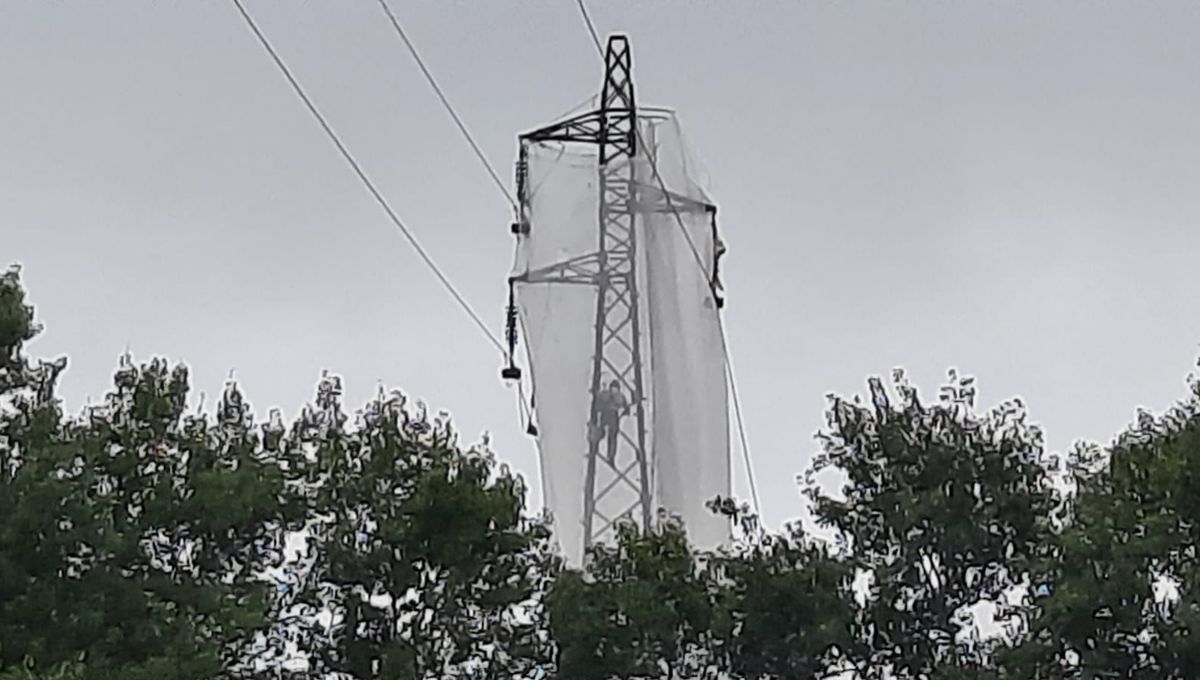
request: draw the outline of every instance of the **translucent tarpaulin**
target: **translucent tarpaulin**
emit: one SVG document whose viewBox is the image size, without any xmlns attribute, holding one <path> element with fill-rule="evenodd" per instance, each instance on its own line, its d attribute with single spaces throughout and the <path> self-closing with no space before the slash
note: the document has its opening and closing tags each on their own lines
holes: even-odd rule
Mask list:
<svg viewBox="0 0 1200 680">
<path fill-rule="evenodd" d="M 729 539 L 729 522 L 708 510 L 705 503 L 718 495 L 728 497 L 731 493 L 728 408 L 723 345 L 712 287 L 716 231 L 715 212 L 697 209 L 696 204 L 710 204 L 707 197 L 694 178 L 677 120 L 670 115 L 643 126 L 643 138 L 655 157 L 655 169 L 648 166 L 644 175 L 653 188 L 660 187 L 659 180 L 671 192 L 695 202 L 672 201 L 665 212 L 660 209 L 645 213 L 641 220 L 645 243 L 642 281 L 646 281 L 650 332 L 655 476 L 658 505 L 682 517 L 693 545 L 703 549 L 713 548 Z M 650 189 L 651 196 L 662 191 Z"/>
<path fill-rule="evenodd" d="M 716 232 L 715 212 L 700 184 L 698 170 L 688 156 L 676 118 L 668 111 L 644 110 L 638 114 L 642 142 L 633 161 L 631 191 L 621 199 L 621 210 L 633 210 L 634 273 L 640 358 L 647 472 L 652 505 L 682 519 L 695 546 L 712 549 L 729 539 L 729 521 L 708 511 L 706 501 L 730 494 L 729 425 L 722 339 L 711 286 Z M 598 251 L 601 207 L 599 154 L 596 144 L 527 141 L 524 146 L 527 166 L 522 201 L 528 231 L 519 236 L 515 294 L 529 360 L 545 501 L 554 518 L 556 538 L 570 563 L 580 564 L 585 546 L 585 499 L 589 497 L 588 459 L 593 411 L 594 358 L 597 346 L 597 288 L 582 277 L 544 282 L 522 278 L 566 263 L 583 262 Z M 609 521 L 640 501 L 618 464 L 610 470 L 600 465 L 592 479 L 595 515 Z M 605 364 L 606 373 L 618 372 L 634 351 L 622 341 L 605 350 L 627 352 L 618 362 Z M 621 426 L 622 439 L 633 445 L 637 418 L 627 414 Z M 632 318 L 620 326 L 629 339 Z M 648 146 L 654 158 L 653 167 L 644 154 Z M 624 155 L 608 166 L 630 162 Z M 611 531 L 597 540 L 611 540 Z"/>
</svg>

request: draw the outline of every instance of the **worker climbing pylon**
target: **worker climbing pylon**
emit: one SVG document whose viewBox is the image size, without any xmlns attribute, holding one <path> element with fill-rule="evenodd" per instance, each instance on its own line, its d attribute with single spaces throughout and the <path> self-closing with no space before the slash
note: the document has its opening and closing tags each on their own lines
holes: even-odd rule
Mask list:
<svg viewBox="0 0 1200 680">
<path fill-rule="evenodd" d="M 594 438 L 597 443 L 603 439 L 606 443 L 606 458 L 611 466 L 615 463 L 620 423 L 620 418 L 628 414 L 630 410 L 629 402 L 621 390 L 619 381 L 613 379 L 607 387 L 601 390 L 595 397 Z"/>
<path fill-rule="evenodd" d="M 713 247 L 713 258 L 712 281 L 713 296 L 718 308 L 723 308 L 725 300 L 720 293 L 724 290 L 719 273 L 720 259 L 725 254 L 727 249 L 723 241 L 718 235 L 715 222 L 712 227 Z"/>
</svg>

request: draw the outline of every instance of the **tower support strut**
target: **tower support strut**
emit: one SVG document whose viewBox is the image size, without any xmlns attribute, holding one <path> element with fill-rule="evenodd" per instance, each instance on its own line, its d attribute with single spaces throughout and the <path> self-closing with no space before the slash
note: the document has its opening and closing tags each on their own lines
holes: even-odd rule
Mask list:
<svg viewBox="0 0 1200 680">
<path fill-rule="evenodd" d="M 639 192 L 641 188 L 637 180 L 637 112 L 632 79 L 630 47 L 626 36 L 611 36 L 605 54 L 605 75 L 598 109 L 522 135 L 522 148 L 528 143 L 555 141 L 594 144 L 598 154 L 598 236 L 596 252 L 526 273 L 514 280 L 529 283 L 583 284 L 596 287 L 590 394 L 589 434 L 586 454 L 586 476 L 583 503 L 584 550 L 613 533 L 618 520 L 634 520 L 644 529 L 651 525 L 653 502 L 651 466 L 648 456 L 645 367 L 643 363 L 642 321 L 637 277 Z M 599 396 L 614 380 L 630 405 L 630 413 L 619 420 L 615 454 L 609 457 L 605 440 L 599 435 L 602 426 Z M 518 166 L 518 194 L 523 194 L 522 165 Z"/>
</svg>

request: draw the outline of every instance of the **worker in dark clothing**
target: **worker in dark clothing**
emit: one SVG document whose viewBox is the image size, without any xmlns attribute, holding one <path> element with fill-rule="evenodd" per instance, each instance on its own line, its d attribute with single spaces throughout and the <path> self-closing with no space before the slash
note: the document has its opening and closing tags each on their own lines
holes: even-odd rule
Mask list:
<svg viewBox="0 0 1200 680">
<path fill-rule="evenodd" d="M 726 253 L 726 247 L 723 241 L 718 237 L 714 237 L 714 249 L 713 270 L 712 285 L 714 293 L 714 298 L 718 308 L 722 308 L 725 302 L 723 297 L 720 293 L 724 288 L 719 275 L 720 258 Z"/>
<path fill-rule="evenodd" d="M 601 390 L 597 395 L 595 401 L 596 418 L 598 426 L 596 433 L 597 441 L 606 440 L 608 463 L 613 464 L 615 460 L 619 430 L 620 418 L 629 412 L 630 406 L 628 401 L 620 389 L 619 381 L 613 379 L 608 387 Z"/>
<path fill-rule="evenodd" d="M 723 308 L 725 300 L 722 294 L 724 288 L 719 273 L 721 257 L 725 255 L 727 249 L 725 244 L 718 234 L 715 218 L 714 216 L 712 223 L 712 232 L 713 252 L 711 285 L 713 297 L 718 309 Z"/>
</svg>

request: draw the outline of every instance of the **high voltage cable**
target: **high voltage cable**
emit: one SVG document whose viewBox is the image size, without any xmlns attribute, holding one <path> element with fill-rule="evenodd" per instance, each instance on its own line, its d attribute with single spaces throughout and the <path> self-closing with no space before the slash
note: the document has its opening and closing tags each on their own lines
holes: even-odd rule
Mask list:
<svg viewBox="0 0 1200 680">
<path fill-rule="evenodd" d="M 761 506 L 753 467 L 747 442 L 739 395 L 733 370 L 733 363 L 725 335 L 724 326 L 718 313 L 718 325 L 721 331 L 722 346 L 738 432 L 755 511 L 761 519 Z M 664 195 L 667 205 L 674 217 L 690 249 L 702 275 L 707 275 L 704 263 L 678 211 L 672 201 L 670 194 L 659 172 L 656 160 L 646 144 L 637 121 L 634 121 L 633 129 L 635 138 L 647 159 L 655 179 Z M 602 62 L 606 62 L 605 54 L 599 36 L 584 0 L 576 0 L 578 8 Z M 710 283 L 710 292 L 716 297 Z"/>
<path fill-rule="evenodd" d="M 503 353 L 507 352 L 505 347 L 424 249 L 377 188 L 303 89 L 290 70 L 251 17 L 240 0 L 231 0 L 248 27 L 285 77 L 294 91 L 380 206 L 425 263 L 460 306 L 493 344 Z M 511 205 L 516 209 L 516 202 L 443 92 L 385 0 L 377 0 L 387 15 L 393 27 L 460 131 L 497 186 Z M 751 463 L 738 391 L 723 326 L 718 319 L 722 334 L 722 345 L 729 377 L 738 431 L 756 512 L 761 513 L 761 509 L 754 472 Z M 700 269 L 704 271 L 703 262 L 669 194 L 653 156 L 650 152 L 639 129 L 635 126 L 635 136 L 648 160 L 656 180 L 663 192 L 668 206 L 685 237 Z M 602 59 L 604 55 L 598 34 L 583 0 L 576 0 L 591 37 Z"/>
<path fill-rule="evenodd" d="M 445 288 L 491 342 L 503 353 L 507 352 L 505 346 L 475 311 L 405 225 L 362 168 L 300 85 L 290 70 L 251 17 L 240 0 L 231 0 L 248 27 L 285 77 L 294 91 L 317 121 L 349 165 L 390 219 Z"/>
<path fill-rule="evenodd" d="M 404 44 L 436 95 L 491 178 L 515 212 L 519 210 L 516 200 L 501 179 L 498 173 L 446 96 L 431 71 L 425 63 L 396 15 L 386 0 L 376 0 L 390 21 L 395 32 Z M 522 384 L 517 382 L 518 408 L 521 421 L 532 424 L 533 420 L 532 406 L 525 396 Z M 507 357 L 509 351 L 502 349 Z M 514 251 L 514 266 L 517 256 Z"/>
<path fill-rule="evenodd" d="M 494 183 L 515 210 L 519 209 L 515 200 L 446 96 L 386 0 L 376 0 L 390 21 L 394 30 L 405 46 L 446 110 L 479 160 L 484 166 Z M 749 456 L 740 402 L 737 392 L 728 350 L 725 348 L 726 366 L 730 380 L 740 441 L 744 456 Z M 668 194 L 658 169 L 641 136 L 640 131 L 636 131 L 637 138 L 650 161 L 656 180 L 662 188 L 669 208 L 683 229 L 682 221 Z M 599 51 L 603 54 L 598 34 L 584 3 L 578 0 L 578 6 L 584 18 L 593 41 Z M 754 474 L 747 457 L 746 462 L 751 493 L 756 512 L 760 512 L 760 501 Z M 523 419 L 532 419 L 531 407 L 526 404 L 523 393 L 519 398 L 519 407 Z M 703 268 L 702 259 L 685 228 L 684 235 L 698 264 Z M 726 348 L 723 325 L 722 327 L 722 347 Z"/>
<path fill-rule="evenodd" d="M 448 100 L 443 91 L 421 57 L 386 0 L 376 0 L 387 16 L 394 30 L 406 47 L 441 102 L 474 152 L 489 174 L 495 184 L 503 194 L 514 210 L 518 209 L 515 199 L 481 149 L 458 114 Z"/>
<path fill-rule="evenodd" d="M 588 11 L 584 0 L 577 0 L 577 4 L 592 39 L 597 49 L 603 58 L 603 48 L 594 24 Z"/>
<path fill-rule="evenodd" d="M 735 418 L 744 460 L 746 466 L 752 501 L 761 523 L 761 503 L 754 472 L 750 457 L 740 399 L 736 381 L 733 370 L 733 365 L 724 326 L 718 317 L 718 324 L 721 331 L 722 346 L 725 357 L 725 363 L 730 385 L 730 389 L 734 408 Z"/>
</svg>

